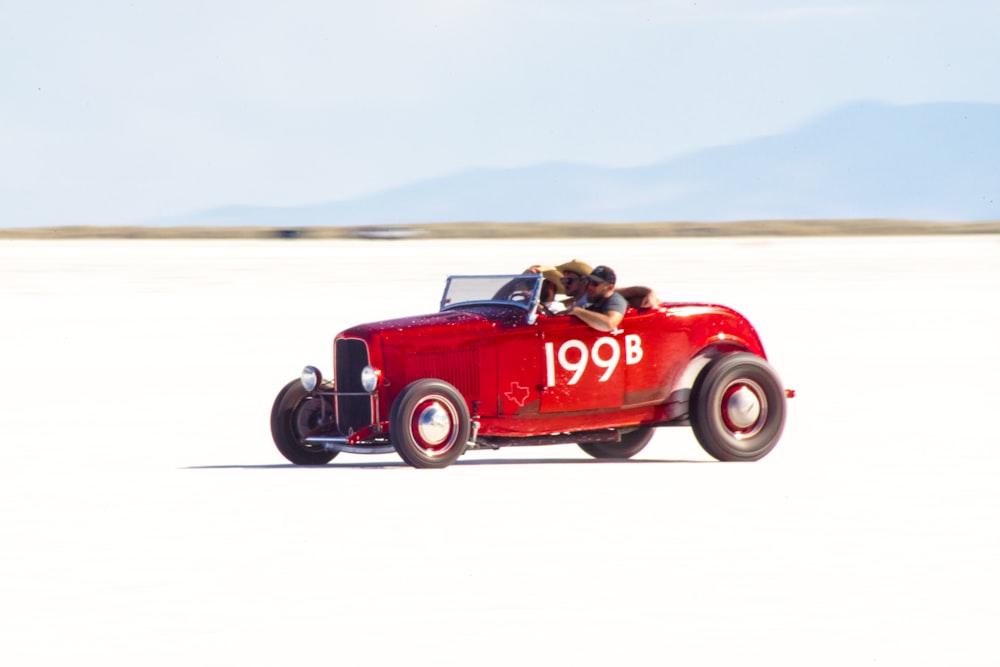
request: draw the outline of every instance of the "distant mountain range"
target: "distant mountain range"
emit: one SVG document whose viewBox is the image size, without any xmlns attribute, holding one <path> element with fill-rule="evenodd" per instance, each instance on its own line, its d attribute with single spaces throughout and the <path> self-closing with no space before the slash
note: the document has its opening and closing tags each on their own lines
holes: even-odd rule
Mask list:
<svg viewBox="0 0 1000 667">
<path fill-rule="evenodd" d="M 158 225 L 265 226 L 367 225 L 481 221 L 502 222 L 558 221 L 615 222 L 875 218 L 969 222 L 1000 220 L 1000 105 L 948 103 L 897 106 L 859 102 L 833 112 L 788 133 L 700 151 L 656 164 L 621 169 L 554 162 L 518 168 L 477 168 L 384 191 L 356 199 L 299 207 L 232 206 L 156 221 Z"/>
</svg>

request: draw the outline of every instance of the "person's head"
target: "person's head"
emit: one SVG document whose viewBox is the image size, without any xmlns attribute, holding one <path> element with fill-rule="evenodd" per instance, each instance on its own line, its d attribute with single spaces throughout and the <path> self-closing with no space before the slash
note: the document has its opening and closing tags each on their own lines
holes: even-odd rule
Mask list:
<svg viewBox="0 0 1000 667">
<path fill-rule="evenodd" d="M 566 294 L 576 299 L 584 295 L 587 290 L 586 278 L 593 270 L 591 266 L 577 259 L 574 259 L 556 267 L 562 274 L 562 284 L 565 290 Z"/>
<path fill-rule="evenodd" d="M 548 303 L 554 300 L 557 294 L 562 294 L 564 291 L 562 282 L 563 276 L 562 272 L 555 268 L 547 267 L 542 267 L 542 271 L 543 280 L 540 301 L 543 303 Z"/>
<path fill-rule="evenodd" d="M 589 299 L 602 299 L 608 297 L 614 290 L 616 282 L 616 273 L 609 267 L 601 265 L 593 269 L 587 277 L 587 284 L 586 288 Z"/>
</svg>

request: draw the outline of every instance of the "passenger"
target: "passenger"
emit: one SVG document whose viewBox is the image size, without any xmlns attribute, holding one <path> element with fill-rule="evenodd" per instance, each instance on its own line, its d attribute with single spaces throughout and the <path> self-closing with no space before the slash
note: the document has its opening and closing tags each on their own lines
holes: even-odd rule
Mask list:
<svg viewBox="0 0 1000 667">
<path fill-rule="evenodd" d="M 587 303 L 586 307 L 574 306 L 569 310 L 569 314 L 577 317 L 593 328 L 601 331 L 614 332 L 622 320 L 628 304 L 624 296 L 615 290 L 616 276 L 614 271 L 608 266 L 598 266 L 586 277 Z"/>
<path fill-rule="evenodd" d="M 562 274 L 562 284 L 567 297 L 566 308 L 571 308 L 575 306 L 584 306 L 587 301 L 587 287 L 586 278 L 593 269 L 590 265 L 578 259 L 574 259 L 556 267 Z"/>
</svg>

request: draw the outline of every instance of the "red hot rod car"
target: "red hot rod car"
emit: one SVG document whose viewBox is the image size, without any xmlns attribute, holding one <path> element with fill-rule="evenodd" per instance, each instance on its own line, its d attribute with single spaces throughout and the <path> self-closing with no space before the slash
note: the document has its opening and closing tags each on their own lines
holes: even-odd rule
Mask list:
<svg viewBox="0 0 1000 667">
<path fill-rule="evenodd" d="M 695 303 L 664 303 L 648 309 L 629 308 L 616 332 L 599 332 L 572 315 L 547 315 L 539 304 L 542 275 L 450 276 L 437 313 L 358 325 L 337 334 L 333 342 L 333 380 L 325 380 L 318 369 L 309 365 L 277 395 L 270 418 L 274 444 L 289 461 L 302 465 L 326 464 L 339 453 L 396 453 L 410 465 L 423 468 L 446 467 L 469 449 L 494 449 L 505 446 L 574 443 L 595 458 L 628 458 L 642 450 L 658 426 L 690 425 L 702 448 L 722 462 L 759 460 L 775 446 L 784 426 L 786 394 L 753 327 L 742 315 L 724 306 Z"/>
</svg>

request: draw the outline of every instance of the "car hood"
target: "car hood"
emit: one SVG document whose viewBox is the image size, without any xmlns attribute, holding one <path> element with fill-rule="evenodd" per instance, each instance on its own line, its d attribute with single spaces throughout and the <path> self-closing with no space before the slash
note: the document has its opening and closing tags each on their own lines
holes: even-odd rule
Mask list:
<svg viewBox="0 0 1000 667">
<path fill-rule="evenodd" d="M 515 309 L 507 308 L 484 308 L 455 310 L 379 321 L 357 325 L 344 331 L 339 335 L 370 339 L 380 337 L 386 342 L 404 337 L 418 336 L 424 339 L 444 339 L 455 335 L 480 334 L 511 326 L 524 321 L 524 313 Z"/>
</svg>

